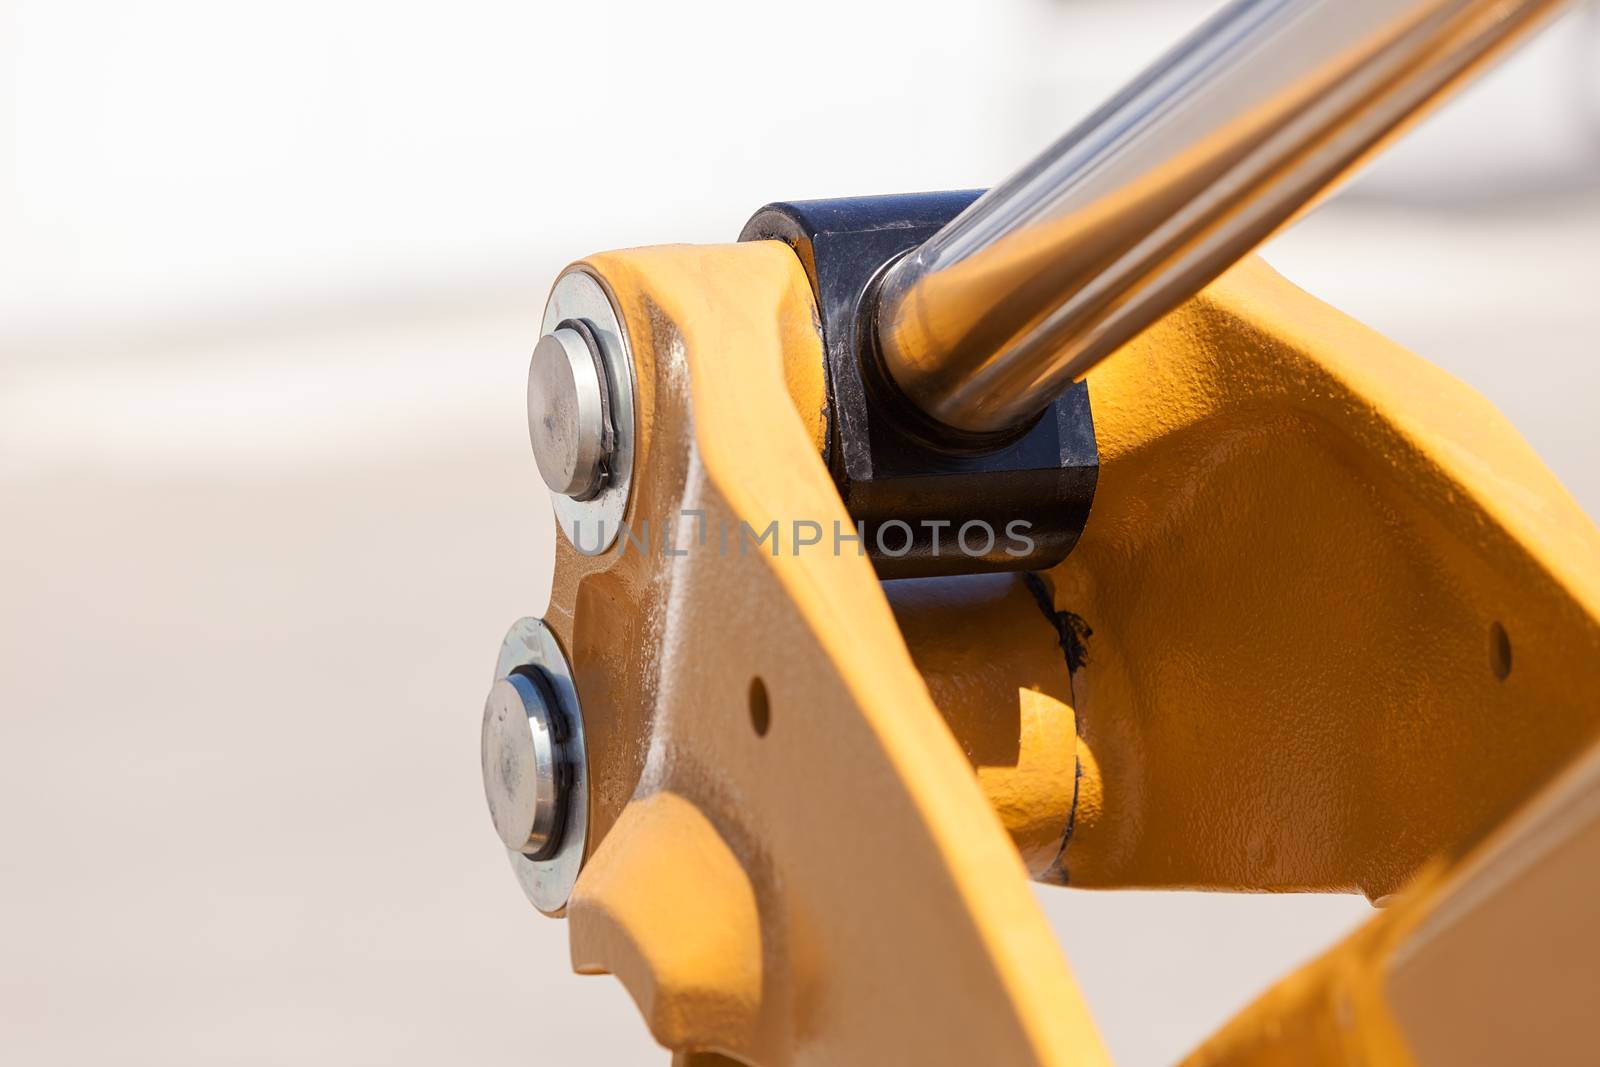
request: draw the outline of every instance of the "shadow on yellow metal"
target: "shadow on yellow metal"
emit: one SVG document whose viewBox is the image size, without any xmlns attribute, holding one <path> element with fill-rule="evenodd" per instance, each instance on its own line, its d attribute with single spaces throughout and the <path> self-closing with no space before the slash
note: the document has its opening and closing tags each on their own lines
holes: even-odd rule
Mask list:
<svg viewBox="0 0 1600 1067">
<path fill-rule="evenodd" d="M 1097 778 L 1083 775 L 1069 672 L 1058 632 L 1046 623 L 1037 596 L 1020 574 L 994 574 L 943 579 L 889 581 L 883 586 L 905 642 L 937 706 L 977 774 L 979 783 L 1035 880 L 1060 883 L 1063 852 L 1077 811 L 1098 810 Z"/>
<path fill-rule="evenodd" d="M 590 559 L 561 541 L 549 621 L 573 663 L 590 747 L 592 853 L 568 907 L 575 967 L 619 975 L 660 1039 L 689 1062 L 1105 1064 L 1105 1052 L 1025 878 L 1089 885 L 1398 891 L 1432 858 L 1437 867 L 1368 930 L 1256 1008 L 1196 1063 L 1409 1062 L 1376 975 L 1400 942 L 1400 917 L 1437 899 L 1446 870 L 1585 747 L 1600 712 L 1600 538 L 1504 420 L 1470 390 L 1294 289 L 1257 261 L 1244 263 L 1096 371 L 1090 380 L 1103 467 L 1093 513 L 1077 552 L 1037 586 L 1015 575 L 881 586 L 854 544 L 791 545 L 796 521 L 854 532 L 821 459 L 821 353 L 809 284 L 789 248 L 759 243 L 607 253 L 583 265 L 609 288 L 629 336 L 639 381 L 637 462 L 628 522 L 651 546 Z M 1324 975 L 1357 973 L 1362 1044 L 1273 1044 L 1351 1013 Z M 1086 662 L 1069 673 L 1066 651 L 1085 638 Z M 780 544 L 753 540 L 777 520 Z"/>
<path fill-rule="evenodd" d="M 1477 841 L 1587 745 L 1600 714 L 1600 540 L 1593 525 L 1508 423 L 1480 396 L 1446 374 L 1299 291 L 1254 259 L 1245 262 L 1099 369 L 1090 381 L 1103 468 L 1091 519 L 1076 552 L 1053 573 L 1057 606 L 1073 610 L 1093 629 L 1085 667 L 1073 678 L 1080 733 L 1101 779 L 1103 811 L 1080 814 L 1064 865 L 1072 885 L 1360 890 L 1375 898 L 1396 892 L 1429 857 Z"/>
<path fill-rule="evenodd" d="M 1459 864 L 1442 859 L 1426 869 L 1393 906 L 1328 954 L 1278 984 L 1184 1062 L 1184 1067 L 1311 1067 L 1350 1064 L 1445 1067 L 1497 1067 L 1515 1062 L 1547 1067 L 1586 1067 L 1594 1062 L 1594 1008 L 1600 997 L 1600 914 L 1593 892 L 1600 869 L 1600 748 L 1595 749 Z"/>
</svg>

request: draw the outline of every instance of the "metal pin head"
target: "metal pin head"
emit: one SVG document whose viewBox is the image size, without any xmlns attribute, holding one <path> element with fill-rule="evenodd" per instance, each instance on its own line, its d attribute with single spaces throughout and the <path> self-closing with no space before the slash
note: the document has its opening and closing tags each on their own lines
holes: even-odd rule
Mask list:
<svg viewBox="0 0 1600 1067">
<path fill-rule="evenodd" d="M 562 786 L 562 754 L 554 698 L 534 675 L 516 673 L 495 681 L 483 710 L 481 753 L 485 792 L 494 827 L 506 847 L 536 860 L 554 851 L 560 840 L 565 802 Z"/>
<path fill-rule="evenodd" d="M 541 337 L 531 358 L 527 391 L 527 406 L 530 437 L 538 469 L 548 488 L 560 495 L 582 501 L 596 495 L 605 484 L 608 455 L 613 445 L 607 382 L 600 358 L 579 326 L 564 324 Z"/>
</svg>

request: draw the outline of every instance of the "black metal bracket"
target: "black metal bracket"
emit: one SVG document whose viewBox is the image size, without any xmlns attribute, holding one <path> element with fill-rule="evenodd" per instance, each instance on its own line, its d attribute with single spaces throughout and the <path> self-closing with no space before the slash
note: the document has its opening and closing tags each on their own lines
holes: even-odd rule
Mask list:
<svg viewBox="0 0 1600 1067">
<path fill-rule="evenodd" d="M 851 516 L 864 525 L 865 546 L 882 578 L 1043 569 L 1063 560 L 1075 545 L 1088 516 L 1097 479 L 1099 462 L 1086 383 L 1073 386 L 1025 430 L 998 444 L 938 441 L 898 408 L 894 388 L 880 381 L 876 363 L 871 294 L 885 267 L 920 244 L 976 199 L 979 190 L 774 203 L 760 209 L 744 227 L 739 240 L 781 240 L 795 250 L 808 274 L 819 309 L 825 356 L 829 433 L 826 459 Z"/>
</svg>

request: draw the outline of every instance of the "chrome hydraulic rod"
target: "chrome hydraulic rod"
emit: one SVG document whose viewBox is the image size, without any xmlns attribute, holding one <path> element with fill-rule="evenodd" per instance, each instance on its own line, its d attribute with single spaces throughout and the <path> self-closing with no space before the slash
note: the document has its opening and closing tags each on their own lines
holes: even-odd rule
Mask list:
<svg viewBox="0 0 1600 1067">
<path fill-rule="evenodd" d="M 938 423 L 972 435 L 1002 432 L 1026 422 L 1093 366 L 1241 258 L 1441 95 L 1560 6 L 1560 0 L 1240 0 L 1229 5 L 1042 155 L 994 188 L 885 274 L 876 305 L 876 335 L 883 368 L 907 399 Z"/>
</svg>

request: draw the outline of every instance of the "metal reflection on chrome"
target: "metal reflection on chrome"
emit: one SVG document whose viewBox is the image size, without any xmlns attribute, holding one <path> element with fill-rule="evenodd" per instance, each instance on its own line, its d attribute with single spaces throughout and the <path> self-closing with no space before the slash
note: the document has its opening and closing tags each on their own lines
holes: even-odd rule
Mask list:
<svg viewBox="0 0 1600 1067">
<path fill-rule="evenodd" d="M 938 423 L 979 435 L 1013 428 L 1038 413 L 1071 382 L 1237 261 L 1445 90 L 1560 6 L 1559 0 L 1240 0 L 1224 9 L 1103 107 L 1015 175 L 990 191 L 886 274 L 877 305 L 876 330 L 883 366 L 907 398 Z"/>
</svg>

